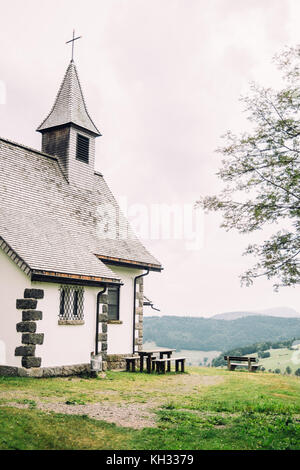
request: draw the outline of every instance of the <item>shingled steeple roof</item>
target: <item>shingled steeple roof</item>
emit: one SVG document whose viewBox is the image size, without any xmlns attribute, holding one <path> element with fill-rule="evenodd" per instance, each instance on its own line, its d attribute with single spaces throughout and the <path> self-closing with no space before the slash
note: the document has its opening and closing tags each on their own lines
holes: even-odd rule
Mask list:
<svg viewBox="0 0 300 470">
<path fill-rule="evenodd" d="M 71 60 L 66 72 L 52 109 L 47 117 L 38 128 L 37 131 L 42 132 L 47 129 L 68 124 L 73 124 L 85 129 L 97 136 L 101 135 L 101 134 L 93 122 L 87 110 L 80 83 L 77 70 L 74 61 Z"/>
</svg>

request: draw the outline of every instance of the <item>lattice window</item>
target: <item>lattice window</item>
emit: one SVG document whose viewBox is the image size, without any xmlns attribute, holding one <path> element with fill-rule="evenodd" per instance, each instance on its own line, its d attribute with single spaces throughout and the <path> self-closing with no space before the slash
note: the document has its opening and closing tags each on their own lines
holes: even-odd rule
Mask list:
<svg viewBox="0 0 300 470">
<path fill-rule="evenodd" d="M 60 305 L 59 320 L 83 320 L 84 316 L 84 288 L 80 286 L 60 286 Z"/>
<path fill-rule="evenodd" d="M 77 134 L 77 140 L 76 159 L 77 159 L 83 162 L 88 163 L 89 161 L 89 139 L 83 135 Z"/>
<path fill-rule="evenodd" d="M 111 287 L 113 288 L 108 288 L 108 319 L 111 320 L 119 320 L 119 305 L 120 289 L 117 287 Z"/>
</svg>

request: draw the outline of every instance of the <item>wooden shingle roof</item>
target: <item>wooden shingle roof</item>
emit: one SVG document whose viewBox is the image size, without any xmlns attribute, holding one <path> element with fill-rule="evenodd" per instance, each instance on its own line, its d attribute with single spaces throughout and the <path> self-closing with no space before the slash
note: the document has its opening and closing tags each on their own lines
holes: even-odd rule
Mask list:
<svg viewBox="0 0 300 470">
<path fill-rule="evenodd" d="M 72 123 L 85 129 L 98 136 L 101 135 L 88 113 L 75 64 L 72 60 L 67 69 L 63 80 L 59 90 L 54 104 L 49 114 L 39 127 L 38 126 L 37 131 L 42 132 L 47 129 Z"/>
<path fill-rule="evenodd" d="M 146 249 L 133 233 L 127 221 L 119 210 L 118 205 L 103 177 L 99 173 L 95 173 L 92 187 L 85 189 L 69 184 L 61 171 L 57 158 L 42 153 L 4 139 L 0 139 L 0 237 L 33 272 L 62 273 L 74 275 L 84 278 L 91 276 L 97 279 L 105 279 L 112 282 L 119 282 L 118 277 L 108 266 L 110 258 L 123 260 L 134 266 L 160 270 L 161 265 Z"/>
</svg>

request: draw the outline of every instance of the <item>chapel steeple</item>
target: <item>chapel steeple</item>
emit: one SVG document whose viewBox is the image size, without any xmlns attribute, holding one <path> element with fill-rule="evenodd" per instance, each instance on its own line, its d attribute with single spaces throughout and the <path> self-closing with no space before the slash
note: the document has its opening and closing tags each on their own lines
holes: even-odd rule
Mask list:
<svg viewBox="0 0 300 470">
<path fill-rule="evenodd" d="M 77 70 L 74 61 L 71 61 L 67 69 L 62 83 L 53 106 L 49 114 L 36 131 L 42 132 L 51 128 L 68 124 L 73 124 L 86 130 L 93 134 L 95 137 L 101 135 L 88 113 L 82 91 L 80 84 Z"/>
<path fill-rule="evenodd" d="M 75 64 L 72 59 L 67 69 L 53 106 L 50 112 L 46 118 L 38 128 L 37 131 L 42 133 L 42 151 L 49 154 L 59 157 L 62 169 L 68 181 L 82 186 L 87 184 L 86 177 L 92 175 L 94 171 L 95 145 L 95 138 L 102 135 L 101 134 L 92 120 L 87 110 Z"/>
</svg>

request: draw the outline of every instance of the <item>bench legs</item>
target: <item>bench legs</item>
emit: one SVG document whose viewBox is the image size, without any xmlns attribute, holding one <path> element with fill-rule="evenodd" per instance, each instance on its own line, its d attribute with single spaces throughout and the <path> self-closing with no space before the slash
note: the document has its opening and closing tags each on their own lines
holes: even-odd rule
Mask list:
<svg viewBox="0 0 300 470">
<path fill-rule="evenodd" d="M 166 371 L 166 362 L 167 362 L 167 372 L 170 372 L 171 370 L 171 361 L 161 361 L 163 362 L 156 362 L 156 369 L 157 373 L 165 373 Z M 179 372 L 179 363 L 180 365 L 180 372 L 184 373 L 185 371 L 185 359 L 175 359 L 175 371 L 178 372 Z M 154 365 L 155 367 L 155 363 L 153 363 L 153 367 Z M 153 368 L 152 370 L 154 370 L 154 367 Z"/>
<path fill-rule="evenodd" d="M 155 363 L 154 361 L 156 358 L 152 356 L 146 356 L 140 355 L 140 364 L 139 368 L 140 372 L 143 372 L 144 370 L 144 358 L 146 361 L 146 367 L 147 373 L 151 373 L 152 370 L 152 373 L 155 369 Z"/>
<path fill-rule="evenodd" d="M 250 368 L 248 365 L 248 371 L 251 372 L 255 372 L 257 370 L 257 366 L 256 365 L 252 366 L 254 365 L 250 365 Z M 229 364 L 231 365 L 228 368 L 228 370 L 233 371 L 236 369 L 237 365 L 233 364 Z"/>
<path fill-rule="evenodd" d="M 147 365 L 147 373 L 149 373 L 150 375 L 152 367 L 151 361 L 152 363 L 151 358 L 151 356 L 147 356 L 147 361 L 146 359 Z"/>
<path fill-rule="evenodd" d="M 130 372 L 130 370 L 133 372 L 137 371 L 136 370 L 136 359 L 126 359 L 126 371 L 129 372 Z"/>
<path fill-rule="evenodd" d="M 158 374 L 163 373 L 165 373 L 165 362 L 156 362 L 156 371 Z"/>
<path fill-rule="evenodd" d="M 185 370 L 185 359 L 177 360 L 175 358 L 175 371 L 178 372 L 179 370 L 179 362 L 181 365 L 181 372 L 183 373 Z"/>
<path fill-rule="evenodd" d="M 168 361 L 167 366 L 167 371 L 170 372 L 171 370 L 171 363 L 172 362 Z M 170 358 L 171 357 L 171 353 L 167 353 L 167 358 Z"/>
<path fill-rule="evenodd" d="M 231 364 L 230 360 L 228 358 L 227 362 L 227 366 L 229 371 L 231 371 L 235 370 L 236 366 L 236 365 Z"/>
</svg>

